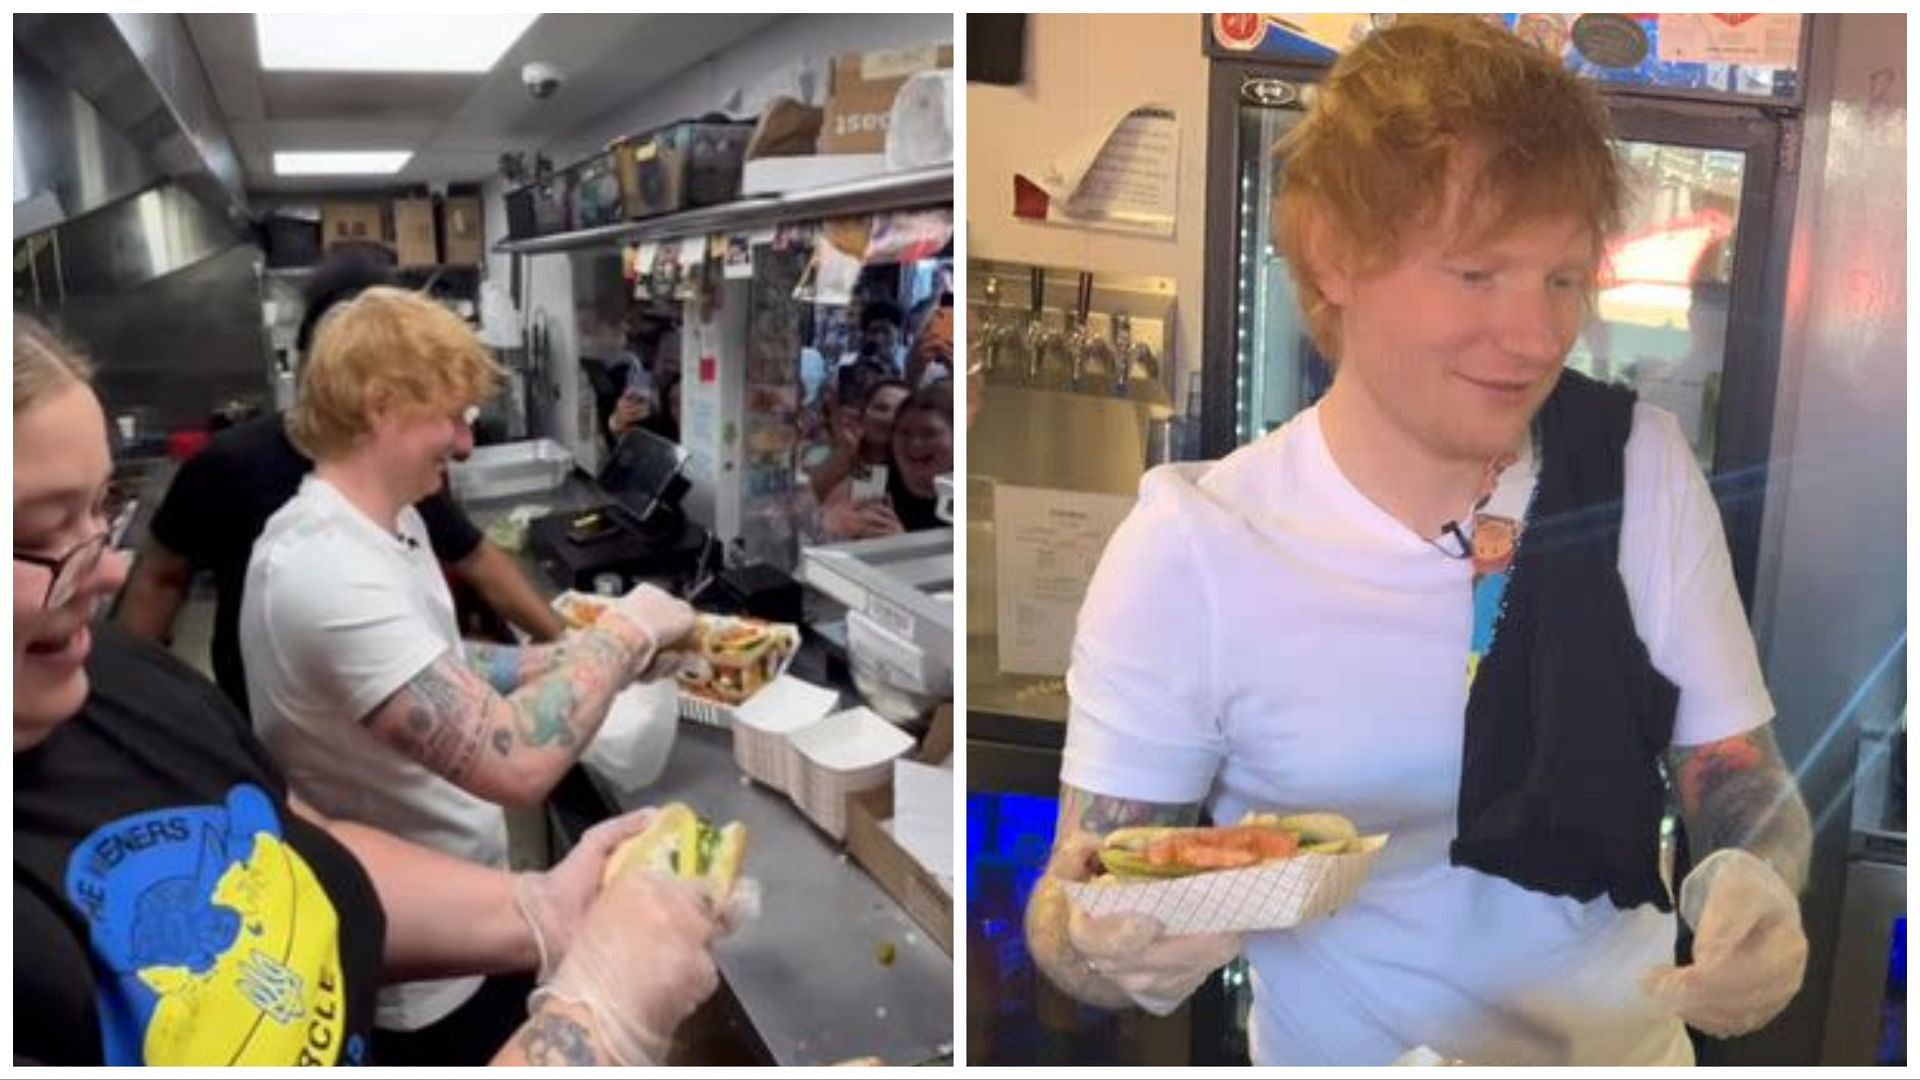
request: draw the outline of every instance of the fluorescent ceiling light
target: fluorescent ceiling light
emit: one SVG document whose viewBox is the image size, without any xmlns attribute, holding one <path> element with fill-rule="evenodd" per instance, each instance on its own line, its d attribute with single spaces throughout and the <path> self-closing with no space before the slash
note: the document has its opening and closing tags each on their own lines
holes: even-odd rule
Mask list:
<svg viewBox="0 0 1920 1080">
<path fill-rule="evenodd" d="M 396 173 L 406 165 L 413 155 L 411 151 L 356 151 L 352 152 L 274 152 L 274 174 L 281 176 L 314 175 L 384 175 Z"/>
<path fill-rule="evenodd" d="M 261 65 L 264 70 L 477 73 L 489 71 L 539 14 L 404 14 L 356 15 L 260 13 L 255 15 Z"/>
</svg>

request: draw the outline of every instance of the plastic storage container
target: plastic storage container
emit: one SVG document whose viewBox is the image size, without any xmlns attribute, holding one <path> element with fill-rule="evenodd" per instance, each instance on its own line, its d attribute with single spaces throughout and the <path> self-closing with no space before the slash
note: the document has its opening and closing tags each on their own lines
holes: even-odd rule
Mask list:
<svg viewBox="0 0 1920 1080">
<path fill-rule="evenodd" d="M 574 464 L 572 454 L 554 440 L 541 439 L 478 447 L 466 461 L 450 463 L 448 472 L 453 494 L 459 499 L 490 500 L 553 490 L 563 484 Z"/>
<path fill-rule="evenodd" d="M 622 220 L 624 207 L 622 189 L 612 152 L 593 156 L 569 170 L 571 201 L 568 214 L 570 228 L 577 230 L 615 224 Z"/>
<path fill-rule="evenodd" d="M 567 231 L 570 223 L 571 176 L 563 172 L 547 179 L 509 191 L 505 197 L 509 239 L 528 239 Z"/>
<path fill-rule="evenodd" d="M 619 143 L 613 150 L 627 218 L 637 219 L 730 201 L 739 196 L 746 147 L 755 126 L 751 123 L 695 121 L 683 121 Z"/>
</svg>

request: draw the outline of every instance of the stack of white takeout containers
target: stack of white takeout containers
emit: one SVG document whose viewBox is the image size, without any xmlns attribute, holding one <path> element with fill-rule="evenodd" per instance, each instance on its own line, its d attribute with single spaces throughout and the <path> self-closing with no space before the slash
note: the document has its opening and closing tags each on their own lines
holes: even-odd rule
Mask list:
<svg viewBox="0 0 1920 1080">
<path fill-rule="evenodd" d="M 733 725 L 735 762 L 751 779 L 788 795 L 808 818 L 835 839 L 844 839 L 847 829 L 846 806 L 848 796 L 890 784 L 894 760 L 909 752 L 914 745 L 911 737 L 864 706 L 834 713 L 838 694 L 784 674 L 734 710 Z"/>
</svg>

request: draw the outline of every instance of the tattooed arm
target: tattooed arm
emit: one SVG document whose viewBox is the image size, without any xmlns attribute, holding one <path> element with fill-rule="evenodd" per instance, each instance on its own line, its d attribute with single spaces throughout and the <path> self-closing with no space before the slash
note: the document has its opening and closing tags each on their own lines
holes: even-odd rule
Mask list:
<svg viewBox="0 0 1920 1080">
<path fill-rule="evenodd" d="M 1199 805 L 1172 805 L 1107 797 L 1063 785 L 1055 843 L 1048 867 L 1036 885 L 1026 911 L 1025 926 L 1028 951 L 1042 971 L 1054 985 L 1077 1000 L 1112 1010 L 1133 1005 L 1133 999 L 1121 987 L 1093 971 L 1071 944 L 1068 934 L 1070 903 L 1060 884 L 1064 881 L 1084 881 L 1099 871 L 1096 856 L 1100 836 L 1120 827 L 1142 825 L 1193 825 L 1199 818 Z"/>
<path fill-rule="evenodd" d="M 568 661 L 571 641 L 557 644 L 517 646 L 469 641 L 463 643 L 463 659 L 467 667 L 484 680 L 500 695 L 510 695 L 526 683 L 548 673 Z"/>
<path fill-rule="evenodd" d="M 453 651 L 428 666 L 362 721 L 376 736 L 453 783 L 479 797 L 506 806 L 538 806 L 590 742 L 605 719 L 612 697 L 635 676 L 634 668 L 650 652 L 647 636 L 618 618 L 605 618 L 593 629 L 571 637 L 563 645 L 489 652 L 481 663 L 493 669 L 485 679 Z M 504 675 L 508 659 L 520 664 L 511 681 Z M 498 687 L 510 681 L 516 688 L 504 693 Z"/>
<path fill-rule="evenodd" d="M 548 997 L 534 1012 L 491 1062 L 496 1066 L 608 1066 L 622 1064 L 601 1046 L 595 1035 L 592 1015 L 584 1008 Z"/>
<path fill-rule="evenodd" d="M 1797 894 L 1805 887 L 1811 855 L 1811 831 L 1807 809 L 1777 747 L 1769 723 L 1742 734 L 1702 745 L 1672 747 L 1669 752 L 1669 771 L 1677 786 L 1681 811 L 1695 863 L 1719 848 L 1740 848 L 1768 862 Z"/>
</svg>

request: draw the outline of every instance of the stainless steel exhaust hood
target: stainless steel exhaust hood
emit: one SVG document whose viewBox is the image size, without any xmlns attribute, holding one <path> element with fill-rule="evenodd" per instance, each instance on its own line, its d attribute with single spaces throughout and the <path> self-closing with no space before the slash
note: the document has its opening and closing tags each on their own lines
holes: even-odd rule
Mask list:
<svg viewBox="0 0 1920 1080">
<path fill-rule="evenodd" d="M 183 20 L 178 14 L 135 13 L 131 14 L 15 14 L 14 19 L 15 239 L 75 218 L 163 181 L 173 181 L 237 228 L 244 219 L 247 205 L 243 169 Z"/>
</svg>

